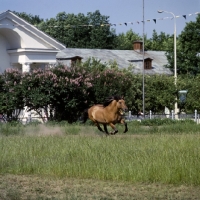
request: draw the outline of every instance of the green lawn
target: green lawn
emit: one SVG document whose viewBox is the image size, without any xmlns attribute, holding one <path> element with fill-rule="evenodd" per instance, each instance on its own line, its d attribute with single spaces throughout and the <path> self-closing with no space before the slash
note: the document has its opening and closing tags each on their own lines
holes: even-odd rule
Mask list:
<svg viewBox="0 0 200 200">
<path fill-rule="evenodd" d="M 160 124 L 161 122 L 156 121 L 152 124 L 148 121 L 143 123 L 133 122 L 128 123 L 129 131 L 125 134 L 123 133 L 124 127 L 118 125 L 119 133 L 111 136 L 107 136 L 99 131 L 96 127 L 89 125 L 59 123 L 53 123 L 44 125 L 40 124 L 33 124 L 25 126 L 18 124 L 0 124 L 0 199 L 5 200 L 19 200 L 23 199 L 36 200 L 93 199 L 158 199 L 198 199 L 200 194 L 200 134 L 199 125 L 190 122 L 186 123 L 182 122 L 169 124 Z"/>
<path fill-rule="evenodd" d="M 172 132 L 166 133 L 162 133 L 162 128 L 156 131 L 155 135 L 152 132 L 152 127 L 144 127 L 144 133 L 136 134 L 119 134 L 107 137 L 103 134 L 99 133 L 96 127 L 75 125 L 63 126 L 61 127 L 40 125 L 36 126 L 22 127 L 27 130 L 21 134 L 2 135 L 0 138 L 0 174 L 8 174 L 45 175 L 51 176 L 80 178 L 117 181 L 124 181 L 134 183 L 140 182 L 174 184 L 187 184 L 200 185 L 200 138 L 198 133 L 178 133 Z M 148 129 L 151 133 L 147 133 Z"/>
</svg>

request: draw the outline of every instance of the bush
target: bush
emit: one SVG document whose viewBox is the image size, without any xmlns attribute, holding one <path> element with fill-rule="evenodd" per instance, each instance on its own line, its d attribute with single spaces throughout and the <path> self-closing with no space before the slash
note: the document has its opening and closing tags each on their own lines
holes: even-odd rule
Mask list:
<svg viewBox="0 0 200 200">
<path fill-rule="evenodd" d="M 154 119 L 145 119 L 141 121 L 141 125 L 148 126 L 155 126 L 168 125 L 176 123 L 176 121 L 171 119 L 165 118 L 167 119 L 162 119 L 156 118 Z"/>
<path fill-rule="evenodd" d="M 9 123 L 0 123 L 0 134 L 8 136 L 11 135 L 21 134 L 24 133 L 24 128 L 22 124 L 21 123 L 11 122 Z"/>
</svg>

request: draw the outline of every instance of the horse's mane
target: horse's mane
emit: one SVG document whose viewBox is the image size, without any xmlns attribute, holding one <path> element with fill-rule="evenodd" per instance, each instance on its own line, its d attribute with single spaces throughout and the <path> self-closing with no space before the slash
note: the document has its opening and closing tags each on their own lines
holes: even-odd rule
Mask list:
<svg viewBox="0 0 200 200">
<path fill-rule="evenodd" d="M 108 106 L 113 100 L 119 101 L 120 99 L 124 99 L 120 96 L 116 95 L 115 96 L 111 96 L 105 99 L 105 102 L 103 104 L 104 107 Z"/>
</svg>

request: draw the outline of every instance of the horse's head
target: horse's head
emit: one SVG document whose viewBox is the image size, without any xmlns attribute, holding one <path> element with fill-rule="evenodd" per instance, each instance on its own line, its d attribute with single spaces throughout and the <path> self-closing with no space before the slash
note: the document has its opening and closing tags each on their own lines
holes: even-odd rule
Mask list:
<svg viewBox="0 0 200 200">
<path fill-rule="evenodd" d="M 125 100 L 123 99 L 119 99 L 118 101 L 116 100 L 117 101 L 116 105 L 120 115 L 124 115 L 124 114 L 128 108 L 127 107 L 125 103 Z"/>
<path fill-rule="evenodd" d="M 105 104 L 104 102 L 104 106 L 106 106 L 110 105 L 111 102 L 113 102 L 114 107 L 117 108 L 117 112 L 121 115 L 124 115 L 125 111 L 128 109 L 125 103 L 125 101 L 123 97 L 119 96 L 114 96 L 107 98 Z"/>
</svg>

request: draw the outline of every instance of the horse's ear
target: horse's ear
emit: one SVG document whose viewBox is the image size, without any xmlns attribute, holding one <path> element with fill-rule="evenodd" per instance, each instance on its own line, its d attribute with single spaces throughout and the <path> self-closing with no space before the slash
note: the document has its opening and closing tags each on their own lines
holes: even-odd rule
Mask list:
<svg viewBox="0 0 200 200">
<path fill-rule="evenodd" d="M 124 99 L 124 96 L 121 96 L 121 99 Z"/>
<path fill-rule="evenodd" d="M 111 97 L 106 98 L 106 101 L 111 101 L 115 99 L 115 97 L 113 96 L 109 96 Z"/>
</svg>

